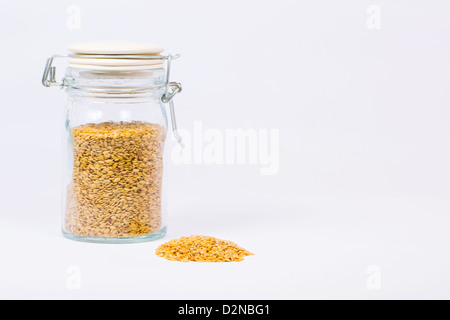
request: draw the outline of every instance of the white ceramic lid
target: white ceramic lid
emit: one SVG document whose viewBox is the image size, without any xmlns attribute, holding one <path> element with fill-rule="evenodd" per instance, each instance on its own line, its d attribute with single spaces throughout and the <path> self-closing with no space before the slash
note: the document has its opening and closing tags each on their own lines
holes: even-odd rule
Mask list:
<svg viewBox="0 0 450 320">
<path fill-rule="evenodd" d="M 155 56 L 160 55 L 164 49 L 162 46 L 142 43 L 112 42 L 87 42 L 83 43 L 72 44 L 68 47 L 70 51 L 77 56 L 70 59 L 69 66 L 73 68 L 78 68 L 94 70 L 114 70 L 118 71 L 125 70 L 135 70 L 163 68 L 163 60 L 159 59 L 133 59 L 132 56 L 143 56 L 141 55 Z M 86 55 L 107 55 L 112 58 L 90 57 L 82 57 Z M 125 59 L 114 59 L 114 55 L 126 55 L 132 57 Z"/>
<path fill-rule="evenodd" d="M 162 46 L 150 44 L 129 42 L 86 42 L 82 43 L 71 44 L 68 48 L 69 50 L 76 54 L 89 54 L 108 55 L 112 54 L 129 55 L 133 55 L 138 54 L 142 55 L 146 54 L 151 55 L 159 55 L 164 49 Z"/>
</svg>

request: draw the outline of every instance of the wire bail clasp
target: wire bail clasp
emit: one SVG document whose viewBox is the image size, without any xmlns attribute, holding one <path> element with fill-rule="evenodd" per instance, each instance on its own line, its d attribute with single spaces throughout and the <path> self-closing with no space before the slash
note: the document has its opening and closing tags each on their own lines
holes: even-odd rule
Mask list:
<svg viewBox="0 0 450 320">
<path fill-rule="evenodd" d="M 173 99 L 176 95 L 182 91 L 182 87 L 181 83 L 177 82 L 169 82 L 171 65 L 172 59 L 178 57 L 178 55 L 174 56 L 168 54 L 167 59 L 167 68 L 165 88 L 165 92 L 160 100 L 165 104 L 169 104 L 170 113 L 171 117 L 171 121 L 173 134 L 176 140 L 183 150 L 185 146 L 180 135 L 179 136 L 177 125 L 174 106 Z"/>
<path fill-rule="evenodd" d="M 56 75 L 56 67 L 52 66 L 54 58 L 65 58 L 68 56 L 66 55 L 53 55 L 47 59 L 42 79 L 42 83 L 44 87 L 58 86 L 62 87 L 66 86 L 65 83 L 64 79 L 60 81 L 56 81 L 55 77 Z"/>
</svg>

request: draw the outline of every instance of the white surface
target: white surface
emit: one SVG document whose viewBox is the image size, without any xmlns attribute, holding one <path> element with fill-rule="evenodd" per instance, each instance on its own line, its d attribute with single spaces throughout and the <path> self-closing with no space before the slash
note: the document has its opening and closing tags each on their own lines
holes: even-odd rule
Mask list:
<svg viewBox="0 0 450 320">
<path fill-rule="evenodd" d="M 2 58 L 9 62 L 2 67 L 2 111 L 0 173 L 0 241 L 2 260 L 0 267 L 0 298 L 122 298 L 171 299 L 222 298 L 226 299 L 317 298 L 450 298 L 449 215 L 450 210 L 449 91 L 450 83 L 449 2 L 444 0 L 334 1 L 213 1 L 129 2 L 103 1 L 76 1 L 81 11 L 81 29 L 67 29 L 68 2 L 20 1 L 4 3 L 0 27 L 4 30 Z M 174 64 L 172 80 L 183 82 L 183 93 L 175 100 L 179 124 L 191 131 L 195 120 L 202 120 L 204 129 L 280 129 L 280 170 L 276 176 L 261 176 L 258 165 L 175 165 L 168 160 L 170 215 L 168 239 L 191 234 L 204 234 L 232 240 L 257 254 L 238 264 L 185 264 L 166 261 L 152 254 L 159 242 L 134 245 L 97 245 L 72 242 L 60 236 L 61 129 L 65 92 L 41 87 L 40 80 L 47 55 L 66 52 L 67 43 L 111 38 L 160 43 L 183 57 Z M 367 8 L 374 3 L 382 9 L 381 31 L 367 29 Z M 381 272 L 381 290 L 369 290 L 367 269 L 375 264 Z M 70 290 L 70 266 L 80 268 L 81 290 Z M 267 62 L 282 59 L 285 63 L 268 66 Z M 58 62 L 58 78 L 65 63 Z"/>
</svg>

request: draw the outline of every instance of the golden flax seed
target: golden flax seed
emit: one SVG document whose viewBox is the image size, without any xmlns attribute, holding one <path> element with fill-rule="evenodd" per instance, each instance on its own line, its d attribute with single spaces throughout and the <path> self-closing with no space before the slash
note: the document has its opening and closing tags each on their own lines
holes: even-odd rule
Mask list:
<svg viewBox="0 0 450 320">
<path fill-rule="evenodd" d="M 156 250 L 156 255 L 172 261 L 191 262 L 236 262 L 243 261 L 244 257 L 249 256 L 253 254 L 230 241 L 204 236 L 190 236 L 172 240 L 160 246 Z"/>
<path fill-rule="evenodd" d="M 163 148 L 165 137 L 165 130 L 162 126 L 135 121 L 128 123 L 119 123 L 109 122 L 98 124 L 87 124 L 72 129 L 73 145 L 73 164 L 72 181 L 68 187 L 65 220 L 65 231 L 80 236 L 114 238 L 135 237 L 150 234 L 160 230 L 162 226 L 161 209 L 162 176 L 163 170 Z"/>
</svg>

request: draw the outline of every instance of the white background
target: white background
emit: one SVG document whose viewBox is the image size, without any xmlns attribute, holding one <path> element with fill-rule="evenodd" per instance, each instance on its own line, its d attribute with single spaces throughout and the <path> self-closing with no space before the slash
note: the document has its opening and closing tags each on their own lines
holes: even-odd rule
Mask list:
<svg viewBox="0 0 450 320">
<path fill-rule="evenodd" d="M 25 1 L 3 2 L 0 21 L 2 56 L 1 76 L 0 177 L 0 298 L 36 298 L 77 299 L 88 298 L 179 299 L 349 299 L 450 298 L 449 218 L 450 208 L 449 95 L 450 77 L 450 4 L 446 0 L 244 1 L 135 1 Z M 66 94 L 57 88 L 45 89 L 40 83 L 45 60 L 50 54 L 65 53 L 69 43 L 92 40 L 132 40 L 163 44 L 169 52 L 182 54 L 182 58 L 174 64 L 173 79 L 183 83 L 184 91 L 176 100 L 179 125 L 191 131 L 194 121 L 202 121 L 205 129 L 280 129 L 280 167 L 277 176 L 261 176 L 257 165 L 175 165 L 168 160 L 169 232 L 165 240 L 137 245 L 104 245 L 77 243 L 63 238 L 60 232 L 61 208 L 61 132 Z M 241 263 L 203 264 L 169 262 L 154 255 L 155 247 L 168 239 L 193 234 L 208 235 L 232 240 L 257 254 Z M 367 8 L 373 4 L 381 8 L 381 30 L 369 30 Z M 81 9 L 81 29 L 69 29 L 67 9 L 72 3 Z M 368 273 L 369 266 L 377 266 L 381 288 L 371 291 L 366 282 L 374 276 Z M 80 290 L 70 285 L 71 265 L 80 270 Z"/>
</svg>

